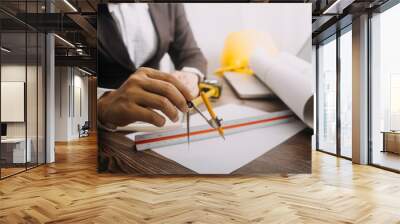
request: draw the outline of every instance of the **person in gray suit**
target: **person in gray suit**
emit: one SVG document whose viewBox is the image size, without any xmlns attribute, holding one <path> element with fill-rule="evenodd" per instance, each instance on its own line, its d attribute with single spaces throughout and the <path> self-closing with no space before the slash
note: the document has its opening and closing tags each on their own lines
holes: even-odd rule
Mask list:
<svg viewBox="0 0 400 224">
<path fill-rule="evenodd" d="M 98 11 L 98 119 L 101 126 L 106 129 L 114 129 L 118 126 L 123 126 L 138 121 L 148 122 L 157 126 L 163 126 L 166 119 L 154 110 L 158 110 L 165 114 L 171 121 L 178 121 L 178 110 L 188 112 L 187 101 L 191 100 L 199 94 L 198 83 L 203 80 L 207 69 L 207 62 L 195 40 L 185 13 L 183 5 L 178 3 L 110 3 L 99 5 Z M 171 74 L 167 74 L 158 70 L 160 61 L 167 52 L 177 70 Z"/>
</svg>

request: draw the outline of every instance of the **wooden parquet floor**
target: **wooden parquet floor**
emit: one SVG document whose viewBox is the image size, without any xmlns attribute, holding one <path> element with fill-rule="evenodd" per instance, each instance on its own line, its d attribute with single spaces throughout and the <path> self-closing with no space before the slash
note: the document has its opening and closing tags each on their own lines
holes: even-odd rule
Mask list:
<svg viewBox="0 0 400 224">
<path fill-rule="evenodd" d="M 80 141 L 57 145 L 57 163 L 40 167 L 7 179 L 0 181 L 0 223 L 158 223 L 374 223 L 400 223 L 400 175 L 368 166 L 352 165 L 351 162 L 318 152 L 313 152 L 313 175 L 273 175 L 266 177 L 136 177 L 117 174 L 97 174 L 96 169 L 96 139 L 91 137 Z"/>
</svg>

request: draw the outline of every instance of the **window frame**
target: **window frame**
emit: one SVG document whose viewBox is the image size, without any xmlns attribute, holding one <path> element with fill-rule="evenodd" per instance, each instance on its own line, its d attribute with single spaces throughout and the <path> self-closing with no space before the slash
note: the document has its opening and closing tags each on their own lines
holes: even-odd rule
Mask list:
<svg viewBox="0 0 400 224">
<path fill-rule="evenodd" d="M 368 106 L 367 104 L 368 109 L 367 113 L 368 119 L 367 129 L 368 135 L 368 144 L 367 161 L 368 165 L 396 173 L 400 173 L 400 170 L 381 165 L 373 162 L 373 137 L 372 122 L 373 118 L 372 107 L 373 106 L 372 101 L 373 96 L 372 79 L 373 73 L 372 75 L 373 67 L 372 69 L 373 61 L 372 62 L 373 54 L 373 39 L 372 30 L 373 32 L 372 24 L 372 20 L 374 17 L 374 15 L 383 13 L 388 10 L 400 3 L 400 0 L 388 0 L 383 4 L 378 7 L 368 11 L 368 32 L 367 30 L 368 48 L 367 60 L 368 66 L 367 70 L 368 94 L 367 98 Z"/>
<path fill-rule="evenodd" d="M 316 150 L 318 151 L 349 160 L 352 160 L 352 158 L 342 155 L 341 150 L 341 124 L 340 111 L 341 113 L 340 107 L 341 99 L 340 95 L 341 75 L 341 67 L 340 62 L 341 58 L 340 51 L 340 37 L 348 32 L 352 32 L 352 23 L 347 24 L 347 25 L 328 37 L 320 41 L 316 46 L 316 105 L 316 138 Z M 336 152 L 334 153 L 328 151 L 320 148 L 319 139 L 319 121 L 320 123 L 319 112 L 320 108 L 319 101 L 319 81 L 320 75 L 319 70 L 320 66 L 319 60 L 320 58 L 318 49 L 319 49 L 321 44 L 326 44 L 332 41 L 336 41 L 336 86 Z"/>
</svg>

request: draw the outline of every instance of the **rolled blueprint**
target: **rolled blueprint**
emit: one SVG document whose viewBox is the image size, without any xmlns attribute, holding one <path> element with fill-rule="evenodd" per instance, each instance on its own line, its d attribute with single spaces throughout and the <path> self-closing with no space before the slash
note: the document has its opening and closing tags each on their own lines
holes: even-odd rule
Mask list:
<svg viewBox="0 0 400 224">
<path fill-rule="evenodd" d="M 288 53 L 283 52 L 272 55 L 269 55 L 265 50 L 257 49 L 252 54 L 250 58 L 250 66 L 258 77 L 295 113 L 308 127 L 313 128 L 313 89 L 312 64 Z"/>
</svg>

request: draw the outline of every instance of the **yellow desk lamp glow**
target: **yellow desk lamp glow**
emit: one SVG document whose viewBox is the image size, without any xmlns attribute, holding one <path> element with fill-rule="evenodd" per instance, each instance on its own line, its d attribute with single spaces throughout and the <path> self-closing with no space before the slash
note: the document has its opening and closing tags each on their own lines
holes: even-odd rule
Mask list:
<svg viewBox="0 0 400 224">
<path fill-rule="evenodd" d="M 249 60 L 251 55 L 254 50 L 258 48 L 262 48 L 266 50 L 269 55 L 275 55 L 278 51 L 274 42 L 270 36 L 266 33 L 253 30 L 242 30 L 244 31 L 233 32 L 228 35 L 225 41 L 224 46 L 221 57 L 221 67 L 214 72 L 218 75 L 223 75 L 224 72 L 234 72 L 251 75 L 254 73 L 249 66 Z"/>
</svg>

